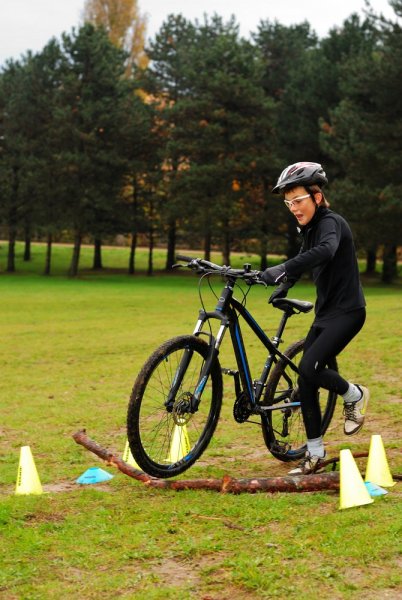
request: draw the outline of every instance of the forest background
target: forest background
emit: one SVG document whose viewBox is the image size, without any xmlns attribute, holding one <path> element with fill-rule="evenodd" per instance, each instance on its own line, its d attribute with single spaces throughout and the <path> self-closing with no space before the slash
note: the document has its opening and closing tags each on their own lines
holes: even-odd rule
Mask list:
<svg viewBox="0 0 402 600">
<path fill-rule="evenodd" d="M 166 269 L 171 269 L 177 248 L 201 248 L 206 259 L 218 249 L 227 265 L 234 250 L 258 254 L 261 268 L 266 268 L 268 252 L 293 256 L 300 247 L 294 218 L 270 191 L 283 167 L 300 159 L 322 162 L 329 177 L 328 195 L 332 206 L 350 221 L 367 273 L 374 273 L 381 258 L 382 280 L 390 284 L 397 276 L 401 216 L 402 112 L 402 0 L 390 0 L 396 18 L 388 21 L 369 11 L 363 19 L 355 14 L 320 40 L 307 22 L 285 27 L 277 22 L 261 21 L 251 39 L 241 38 L 235 18 L 225 22 L 217 14 L 192 23 L 180 15 L 170 15 L 146 47 L 144 43 L 146 26 L 134 0 L 85 0 L 83 24 L 60 38 L 50 40 L 40 53 L 27 52 L 20 60 L 9 60 L 0 73 L 0 239 L 7 239 L 5 270 L 12 273 L 16 268 L 16 241 L 24 240 L 24 261 L 31 260 L 31 241 L 44 241 L 47 245 L 44 274 L 51 274 L 53 242 L 73 243 L 69 275 L 77 277 L 82 243 L 94 244 L 93 269 L 102 269 L 102 244 L 124 244 L 130 247 L 127 269 L 131 275 L 136 272 L 136 250 L 139 245 L 148 246 L 148 275 L 154 271 L 154 247 L 166 248 Z"/>
</svg>

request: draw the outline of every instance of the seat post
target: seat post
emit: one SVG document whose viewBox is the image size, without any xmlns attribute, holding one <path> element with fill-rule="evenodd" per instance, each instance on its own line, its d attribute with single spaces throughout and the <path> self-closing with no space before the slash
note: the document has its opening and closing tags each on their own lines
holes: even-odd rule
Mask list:
<svg viewBox="0 0 402 600">
<path fill-rule="evenodd" d="M 282 342 L 281 337 L 285 328 L 289 316 L 291 316 L 292 312 L 288 312 L 286 309 L 283 313 L 276 335 L 272 338 L 272 341 L 276 348 L 277 347 L 278 347 L 281 340 Z"/>
</svg>

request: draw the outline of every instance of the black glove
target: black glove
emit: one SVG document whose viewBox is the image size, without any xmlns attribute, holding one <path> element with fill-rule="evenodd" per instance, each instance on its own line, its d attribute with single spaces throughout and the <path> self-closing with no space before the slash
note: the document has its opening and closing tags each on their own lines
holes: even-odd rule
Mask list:
<svg viewBox="0 0 402 600">
<path fill-rule="evenodd" d="M 261 279 L 269 286 L 273 286 L 278 284 L 282 282 L 287 282 L 287 277 L 284 265 L 283 264 L 268 268 L 265 271 L 261 272 Z"/>
<path fill-rule="evenodd" d="M 289 287 L 285 284 L 282 284 L 276 288 L 271 295 L 268 301 L 268 303 L 272 303 L 272 301 L 278 298 L 285 298 L 287 295 L 289 289 L 290 289 L 290 285 Z"/>
</svg>

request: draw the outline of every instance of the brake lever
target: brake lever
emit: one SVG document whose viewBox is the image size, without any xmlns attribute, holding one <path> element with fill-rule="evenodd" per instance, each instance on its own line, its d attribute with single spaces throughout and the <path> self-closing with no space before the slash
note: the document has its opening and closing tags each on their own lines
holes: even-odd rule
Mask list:
<svg viewBox="0 0 402 600">
<path fill-rule="evenodd" d="M 265 282 L 261 279 L 257 277 L 258 272 L 252 272 L 245 274 L 244 279 L 245 283 L 250 286 L 255 285 L 263 285 L 267 287 Z"/>
</svg>

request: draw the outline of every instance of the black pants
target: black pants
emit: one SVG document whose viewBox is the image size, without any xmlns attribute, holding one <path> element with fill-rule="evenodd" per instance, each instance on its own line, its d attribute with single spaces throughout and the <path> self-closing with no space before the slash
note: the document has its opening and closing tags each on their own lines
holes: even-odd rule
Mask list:
<svg viewBox="0 0 402 600">
<path fill-rule="evenodd" d="M 325 367 L 329 360 L 337 356 L 356 335 L 360 330 L 365 322 L 366 312 L 364 308 L 344 314 L 329 321 L 324 324 L 313 324 L 306 338 L 303 356 L 299 366 L 299 390 L 303 419 L 308 439 L 318 438 L 321 434 L 321 415 L 318 397 L 318 388 L 322 387 L 327 390 L 333 391 L 340 395 L 346 394 L 348 387 L 348 382 L 340 376 L 338 372 Z"/>
</svg>

